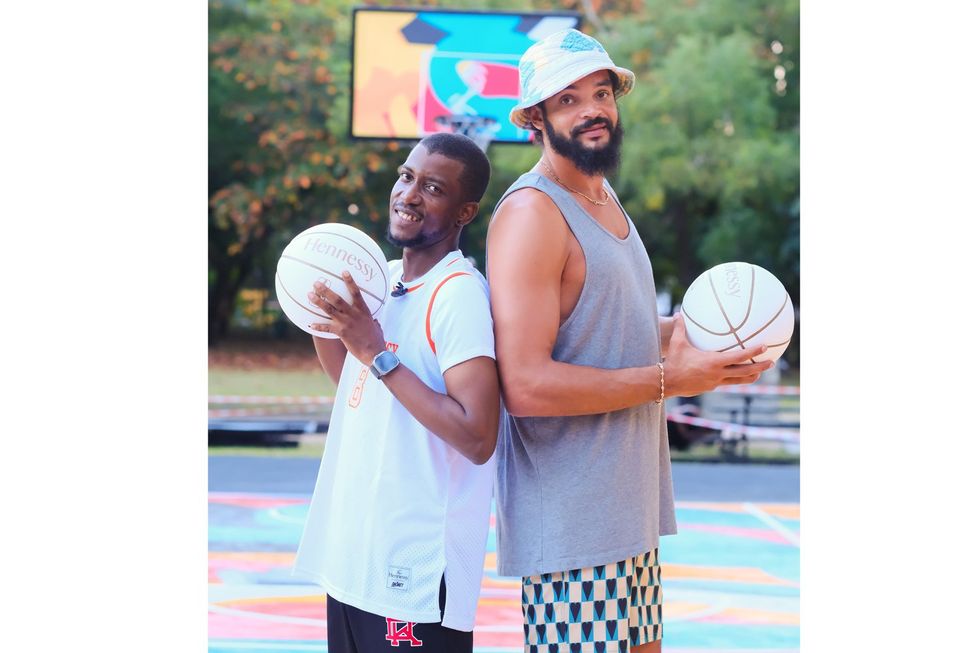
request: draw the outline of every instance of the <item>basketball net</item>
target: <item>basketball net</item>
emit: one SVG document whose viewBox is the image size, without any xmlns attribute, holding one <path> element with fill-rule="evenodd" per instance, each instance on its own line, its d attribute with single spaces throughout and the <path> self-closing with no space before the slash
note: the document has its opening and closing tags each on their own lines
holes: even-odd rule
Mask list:
<svg viewBox="0 0 980 653">
<path fill-rule="evenodd" d="M 485 152 L 499 129 L 500 125 L 497 120 L 491 117 L 460 114 L 436 116 L 435 122 L 441 125 L 447 126 L 452 133 L 459 133 L 471 139 Z"/>
</svg>

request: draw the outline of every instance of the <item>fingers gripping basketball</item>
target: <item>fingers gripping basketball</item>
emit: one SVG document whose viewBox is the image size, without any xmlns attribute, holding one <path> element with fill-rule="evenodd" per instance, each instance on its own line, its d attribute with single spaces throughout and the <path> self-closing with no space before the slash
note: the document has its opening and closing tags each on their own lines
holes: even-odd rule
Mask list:
<svg viewBox="0 0 980 653">
<path fill-rule="evenodd" d="M 795 320 L 793 305 L 786 290 L 776 277 L 760 266 L 742 262 L 730 262 L 718 265 L 701 274 L 690 286 L 684 296 L 682 307 L 688 340 L 696 347 L 704 351 L 729 352 L 735 354 L 763 345 L 767 346 L 766 352 L 752 358 L 753 362 L 774 361 L 781 356 L 789 344 L 794 330 Z"/>
<path fill-rule="evenodd" d="M 377 315 L 387 298 L 388 266 L 382 250 L 370 237 L 354 227 L 337 223 L 328 223 L 309 228 L 296 236 L 283 251 L 277 267 L 276 280 L 276 295 L 281 308 L 291 322 L 306 332 L 319 337 L 337 337 L 330 329 L 312 328 L 311 324 L 329 324 L 333 318 L 326 306 L 319 303 L 311 290 L 317 282 L 346 301 L 353 301 L 351 287 L 356 288 L 370 315 Z M 346 272 L 350 273 L 350 285 L 342 276 Z M 334 302 L 331 310 L 335 311 L 338 305 Z"/>
</svg>

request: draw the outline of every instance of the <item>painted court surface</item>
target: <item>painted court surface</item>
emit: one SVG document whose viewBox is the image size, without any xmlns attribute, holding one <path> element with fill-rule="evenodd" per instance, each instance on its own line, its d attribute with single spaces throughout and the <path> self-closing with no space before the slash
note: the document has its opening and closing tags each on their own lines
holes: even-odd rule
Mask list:
<svg viewBox="0 0 980 653">
<path fill-rule="evenodd" d="M 678 535 L 661 539 L 662 576 L 664 585 L 665 653 L 796 651 L 799 647 L 799 503 L 685 501 L 677 500 Z M 325 598 L 317 586 L 293 578 L 290 573 L 309 503 L 309 493 L 211 491 L 209 495 L 209 653 L 287 653 L 326 650 Z M 497 576 L 494 531 L 491 523 L 474 637 L 476 653 L 522 652 L 523 640 L 519 579 Z"/>
</svg>

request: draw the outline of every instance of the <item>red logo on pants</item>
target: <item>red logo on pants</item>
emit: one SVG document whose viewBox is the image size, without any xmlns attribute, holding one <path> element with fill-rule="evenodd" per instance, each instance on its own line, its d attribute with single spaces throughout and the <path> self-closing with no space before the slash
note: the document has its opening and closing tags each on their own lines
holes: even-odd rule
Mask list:
<svg viewBox="0 0 980 653">
<path fill-rule="evenodd" d="M 415 623 L 395 620 L 390 618 L 386 618 L 387 628 L 386 640 L 390 642 L 392 647 L 398 647 L 403 642 L 409 642 L 411 647 L 418 647 L 423 645 L 423 642 L 415 637 L 413 630 Z"/>
</svg>

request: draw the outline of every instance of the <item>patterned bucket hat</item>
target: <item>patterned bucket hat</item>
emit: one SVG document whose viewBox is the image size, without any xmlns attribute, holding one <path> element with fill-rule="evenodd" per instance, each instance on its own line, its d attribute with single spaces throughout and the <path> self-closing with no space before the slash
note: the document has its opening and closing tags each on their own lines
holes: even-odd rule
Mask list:
<svg viewBox="0 0 980 653">
<path fill-rule="evenodd" d="M 603 47 L 597 40 L 574 29 L 566 29 L 554 33 L 530 46 L 522 56 L 519 63 L 519 75 L 521 90 L 521 102 L 510 111 L 510 121 L 519 128 L 528 128 L 530 121 L 527 109 L 552 96 L 576 81 L 598 70 L 607 69 L 613 71 L 619 78 L 619 87 L 615 94 L 617 98 L 627 95 L 633 89 L 635 78 L 633 71 L 615 66 Z"/>
</svg>

